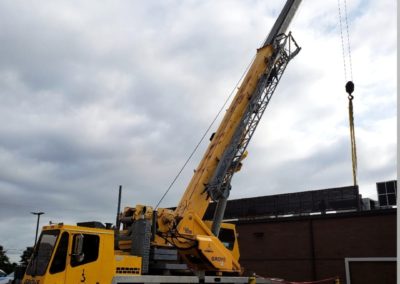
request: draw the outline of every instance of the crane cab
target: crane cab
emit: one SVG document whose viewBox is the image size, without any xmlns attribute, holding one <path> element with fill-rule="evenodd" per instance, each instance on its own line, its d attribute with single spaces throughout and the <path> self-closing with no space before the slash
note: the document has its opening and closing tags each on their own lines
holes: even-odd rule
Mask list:
<svg viewBox="0 0 400 284">
<path fill-rule="evenodd" d="M 119 274 L 124 275 L 141 275 L 141 257 L 127 255 L 114 250 L 114 231 L 109 229 L 104 229 L 65 225 L 60 225 L 44 226 L 41 235 L 36 245 L 23 279 L 22 284 L 45 284 L 49 283 L 53 284 L 72 283 L 111 283 L 114 276 Z"/>
</svg>

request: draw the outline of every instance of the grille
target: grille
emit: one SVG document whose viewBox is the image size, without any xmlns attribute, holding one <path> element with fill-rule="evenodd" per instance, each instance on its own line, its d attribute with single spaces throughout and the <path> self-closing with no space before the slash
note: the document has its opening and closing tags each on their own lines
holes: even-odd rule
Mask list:
<svg viewBox="0 0 400 284">
<path fill-rule="evenodd" d="M 140 270 L 139 268 L 125 267 L 117 267 L 116 269 L 116 273 L 119 274 L 140 274 Z"/>
</svg>

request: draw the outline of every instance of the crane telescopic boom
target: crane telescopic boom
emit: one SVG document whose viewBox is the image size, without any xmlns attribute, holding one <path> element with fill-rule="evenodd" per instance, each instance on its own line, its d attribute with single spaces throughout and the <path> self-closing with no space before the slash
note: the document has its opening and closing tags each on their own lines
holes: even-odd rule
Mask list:
<svg viewBox="0 0 400 284">
<path fill-rule="evenodd" d="M 240 169 L 242 160 L 246 155 L 245 150 L 280 79 L 288 63 L 300 50 L 290 33 L 285 36 L 285 32 L 297 9 L 300 4 L 301 0 L 288 0 L 262 46 L 258 50 L 255 58 L 222 121 L 218 129 L 212 137 L 211 141 L 184 194 L 175 212 L 177 216 L 182 217 L 189 211 L 193 211 L 202 219 L 211 200 L 218 202 L 213 221 L 212 232 L 218 237 L 220 224 L 222 220 L 231 187 L 230 183 L 234 173 Z"/>
</svg>

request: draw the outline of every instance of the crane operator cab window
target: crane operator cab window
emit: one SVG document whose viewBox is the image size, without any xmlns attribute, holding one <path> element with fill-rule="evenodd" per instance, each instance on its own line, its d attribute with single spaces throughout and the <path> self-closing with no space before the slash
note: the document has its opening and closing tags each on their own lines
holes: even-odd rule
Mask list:
<svg viewBox="0 0 400 284">
<path fill-rule="evenodd" d="M 33 254 L 26 271 L 26 274 L 33 276 L 40 276 L 44 275 L 46 271 L 52 255 L 56 242 L 60 232 L 59 230 L 49 230 L 43 232 L 40 237 L 38 242 L 35 247 Z"/>
<path fill-rule="evenodd" d="M 50 273 L 53 274 L 61 272 L 65 270 L 67 254 L 68 252 L 68 247 L 69 235 L 67 232 L 63 232 L 54 256 L 50 269 Z"/>
<path fill-rule="evenodd" d="M 95 235 L 85 234 L 78 234 L 74 235 L 72 247 L 74 251 L 71 260 L 71 267 L 74 267 L 92 262 L 97 260 L 99 253 L 99 243 L 100 241 L 99 236 Z"/>
<path fill-rule="evenodd" d="M 235 231 L 231 229 L 223 228 L 221 228 L 218 237 L 219 239 L 227 249 L 232 250 L 233 250 L 235 242 Z"/>
</svg>

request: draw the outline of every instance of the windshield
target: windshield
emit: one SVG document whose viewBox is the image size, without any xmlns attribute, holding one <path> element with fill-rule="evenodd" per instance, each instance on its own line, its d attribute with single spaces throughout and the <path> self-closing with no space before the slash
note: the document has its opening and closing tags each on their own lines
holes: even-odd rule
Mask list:
<svg viewBox="0 0 400 284">
<path fill-rule="evenodd" d="M 26 274 L 33 276 L 38 275 L 40 276 L 45 274 L 48 264 L 51 258 L 52 253 L 59 234 L 59 230 L 50 230 L 48 231 L 43 231 L 40 237 L 39 241 L 36 246 L 31 260 L 27 268 Z"/>
</svg>

